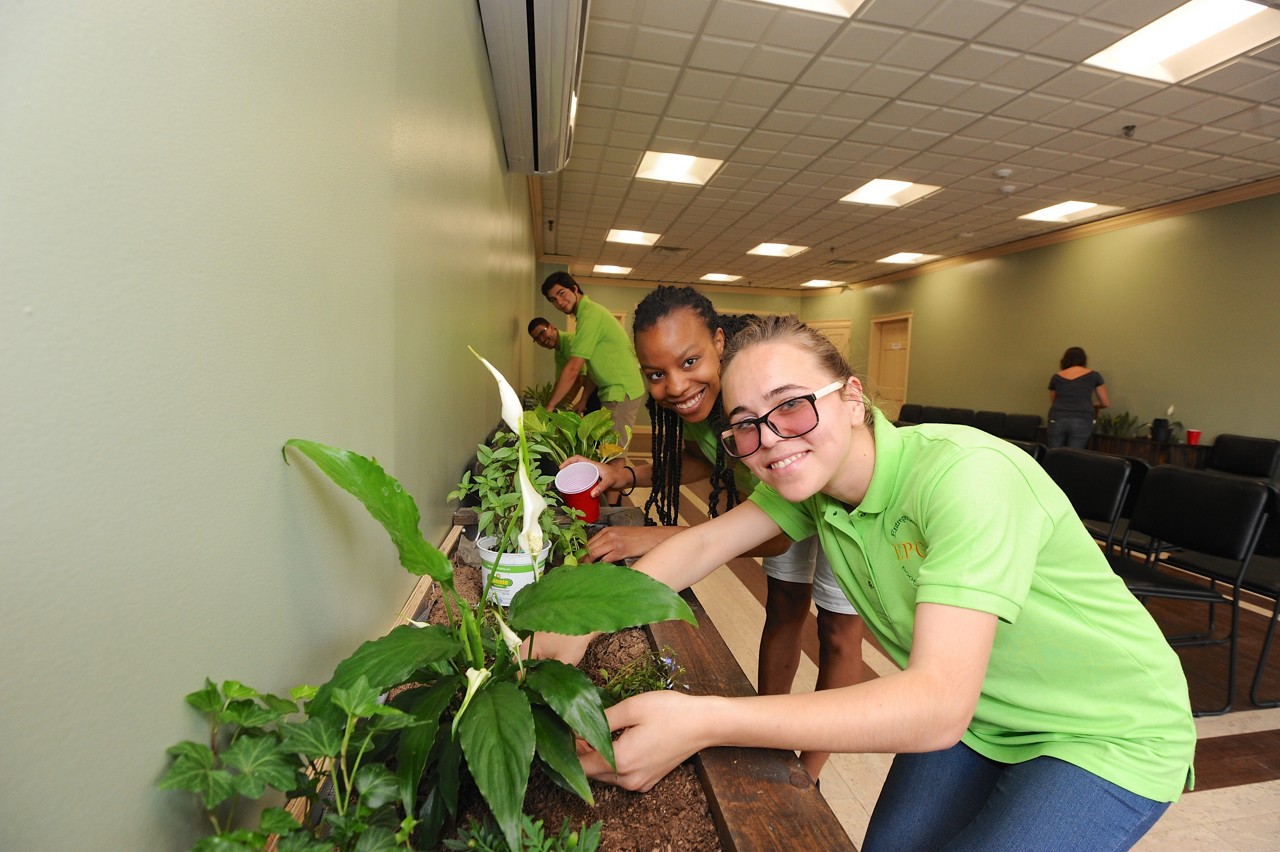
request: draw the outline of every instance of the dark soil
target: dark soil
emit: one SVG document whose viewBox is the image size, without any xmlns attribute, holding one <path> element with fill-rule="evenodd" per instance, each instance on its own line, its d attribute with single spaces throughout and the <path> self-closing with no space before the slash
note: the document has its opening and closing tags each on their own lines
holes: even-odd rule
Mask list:
<svg viewBox="0 0 1280 852">
<path fill-rule="evenodd" d="M 563 790 L 538 771 L 532 775 L 525 802 L 525 812 L 542 821 L 549 834 L 558 830 L 566 817 L 576 827 L 586 823 L 603 822 L 600 849 L 609 852 L 652 852 L 656 850 L 692 850 L 715 852 L 722 850 L 707 800 L 691 762 L 685 762 L 647 793 L 636 793 L 606 784 L 591 782 L 594 807 Z M 601 686 L 600 669 L 615 671 L 651 650 L 647 635 L 638 628 L 598 637 L 591 645 L 579 667 Z M 478 600 L 482 587 L 482 576 L 466 539 L 461 539 L 455 561 L 455 587 L 467 600 Z M 422 607 L 430 623 L 446 623 L 445 607 L 434 605 L 440 598 L 438 588 L 434 588 Z M 460 823 L 468 818 L 460 813 Z"/>
</svg>

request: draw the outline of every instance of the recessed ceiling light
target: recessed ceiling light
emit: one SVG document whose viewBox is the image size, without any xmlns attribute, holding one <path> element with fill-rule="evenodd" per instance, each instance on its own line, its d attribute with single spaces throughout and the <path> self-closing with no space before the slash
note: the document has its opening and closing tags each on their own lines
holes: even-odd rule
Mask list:
<svg viewBox="0 0 1280 852">
<path fill-rule="evenodd" d="M 782 243 L 770 243 L 766 242 L 758 245 L 746 253 L 751 254 L 778 257 L 792 257 L 808 250 L 808 246 L 791 245 Z"/>
<path fill-rule="evenodd" d="M 940 259 L 940 255 L 929 254 L 910 252 L 900 252 L 880 259 L 876 262 L 884 263 L 903 264 L 910 264 Z"/>
<path fill-rule="evenodd" d="M 1087 64 L 1170 83 L 1177 82 L 1243 53 L 1280 35 L 1280 12 L 1249 0 L 1192 0 L 1084 61 Z"/>
<path fill-rule="evenodd" d="M 597 273 L 608 274 L 618 274 L 625 275 L 631 272 L 633 268 L 612 265 L 598 264 L 593 267 L 593 271 Z"/>
<path fill-rule="evenodd" d="M 863 4 L 864 0 L 761 0 L 763 2 L 775 5 L 833 15 L 848 18 Z"/>
<path fill-rule="evenodd" d="M 612 229 L 608 232 L 606 240 L 611 242 L 652 246 L 660 238 L 661 234 L 643 232 L 634 230 Z"/>
<path fill-rule="evenodd" d="M 715 273 L 712 273 L 701 276 L 701 280 L 716 282 L 731 282 L 740 280 L 742 276 L 738 275 Z"/>
<path fill-rule="evenodd" d="M 842 286 L 848 282 L 818 279 L 814 279 L 803 283 L 799 286 L 814 288 L 822 288 Z"/>
<path fill-rule="evenodd" d="M 1119 207 L 1079 201 L 1069 201 L 1041 209 L 1018 217 L 1020 219 L 1051 222 L 1068 223 L 1102 215 L 1123 209 Z"/>
<path fill-rule="evenodd" d="M 841 198 L 841 202 L 858 203 L 881 206 L 900 207 L 938 191 L 941 187 L 887 179 L 873 179 L 853 192 Z"/>
<path fill-rule="evenodd" d="M 705 184 L 724 162 L 723 160 L 696 157 L 689 155 L 648 151 L 644 155 L 635 176 L 644 179 L 699 185 Z"/>
</svg>

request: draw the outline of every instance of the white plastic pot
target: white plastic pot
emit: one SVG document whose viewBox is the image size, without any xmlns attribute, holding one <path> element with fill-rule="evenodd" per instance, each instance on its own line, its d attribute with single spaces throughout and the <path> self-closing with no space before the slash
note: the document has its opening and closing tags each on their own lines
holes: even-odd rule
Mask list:
<svg viewBox="0 0 1280 852">
<path fill-rule="evenodd" d="M 509 606 L 512 598 L 518 591 L 536 580 L 533 561 L 528 554 L 518 550 L 502 554 L 500 560 L 497 552 L 491 549 L 499 543 L 497 537 L 485 536 L 476 541 L 484 571 L 485 582 L 489 589 L 488 599 L 504 607 Z M 549 541 L 538 555 L 537 563 L 539 571 L 545 569 L 552 545 Z"/>
</svg>

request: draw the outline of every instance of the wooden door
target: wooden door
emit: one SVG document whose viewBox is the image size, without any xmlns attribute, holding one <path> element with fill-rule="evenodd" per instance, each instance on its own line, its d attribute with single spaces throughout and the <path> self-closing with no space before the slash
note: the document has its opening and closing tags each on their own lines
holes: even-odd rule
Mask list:
<svg viewBox="0 0 1280 852">
<path fill-rule="evenodd" d="M 848 360 L 852 360 L 850 354 L 851 332 L 851 320 L 818 320 L 806 323 L 811 327 L 818 331 L 828 338 L 840 353 Z"/>
<path fill-rule="evenodd" d="M 890 420 L 896 419 L 902 404 L 906 401 L 910 346 L 911 316 L 910 312 L 874 318 L 871 322 L 868 375 L 870 395 Z"/>
</svg>

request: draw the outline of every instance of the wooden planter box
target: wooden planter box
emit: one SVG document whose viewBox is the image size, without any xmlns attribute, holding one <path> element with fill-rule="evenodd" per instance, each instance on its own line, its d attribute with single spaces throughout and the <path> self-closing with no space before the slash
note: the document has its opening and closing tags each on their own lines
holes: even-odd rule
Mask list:
<svg viewBox="0 0 1280 852">
<path fill-rule="evenodd" d="M 693 758 L 722 843 L 725 850 L 762 850 L 787 848 L 833 850 L 856 850 L 828 803 L 813 785 L 794 752 L 768 749 L 710 748 Z M 681 621 L 654 624 L 646 629 L 654 649 L 670 646 L 686 673 L 682 681 L 690 693 L 745 697 L 756 693 L 716 628 L 691 590 L 682 593 L 697 619 L 698 628 Z M 396 623 L 405 623 L 415 616 L 433 581 L 424 576 L 400 613 Z M 464 528 L 455 525 L 440 549 L 452 558 Z"/>
</svg>

